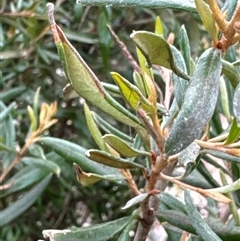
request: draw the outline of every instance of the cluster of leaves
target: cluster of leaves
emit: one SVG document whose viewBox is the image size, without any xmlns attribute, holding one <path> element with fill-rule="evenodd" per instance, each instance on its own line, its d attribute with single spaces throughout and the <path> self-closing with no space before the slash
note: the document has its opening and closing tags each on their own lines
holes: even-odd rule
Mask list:
<svg viewBox="0 0 240 241">
<path fill-rule="evenodd" d="M 120 218 L 116 215 L 109 218 L 116 220 L 84 228 L 72 228 L 60 231 L 44 230 L 44 236 L 54 240 L 107 240 L 111 238 L 121 240 L 131 240 L 129 232 L 137 227 L 135 240 L 145 240 L 147 235 L 154 240 L 160 240 L 163 234 L 157 225 L 151 230 L 158 220 L 164 223 L 164 227 L 168 234 L 168 240 L 177 240 L 187 238 L 187 233 L 191 233 L 192 239 L 215 240 L 238 240 L 240 221 L 237 211 L 240 202 L 239 187 L 240 169 L 239 116 L 240 90 L 237 54 L 231 45 L 239 41 L 238 19 L 240 8 L 236 1 L 226 1 L 223 10 L 227 8 L 237 10 L 228 12 L 228 22 L 216 5 L 216 1 L 210 1 L 208 6 L 204 1 L 196 0 L 194 5 L 186 0 L 185 7 L 177 1 L 167 7 L 198 12 L 212 40 L 212 47 L 207 47 L 195 63 L 191 56 L 191 49 L 186 29 L 183 25 L 179 33 L 179 50 L 171 44 L 171 35 L 165 40 L 164 26 L 160 18 L 156 18 L 155 33 L 144 31 L 135 31 L 131 37 L 136 46 L 139 66 L 135 61 L 125 46 L 118 38 L 109 25 L 108 29 L 102 24 L 107 22 L 107 11 L 103 11 L 102 20 L 99 24 L 99 29 L 105 29 L 100 35 L 100 45 L 106 70 L 109 68 L 107 61 L 109 51 L 110 33 L 133 68 L 133 84 L 117 72 L 111 72 L 111 76 L 116 85 L 101 82 L 70 43 L 64 30 L 55 23 L 52 4 L 47 5 L 48 15 L 56 46 L 66 75 L 70 83 L 63 89 L 63 97 L 67 99 L 80 96 L 108 115 L 103 118 L 96 112 L 91 111 L 85 102 L 84 111 L 88 128 L 99 149 L 88 149 L 61 138 L 40 136 L 57 120 L 52 118 L 56 111 L 56 104 L 48 105 L 43 103 L 38 116 L 39 90 L 35 95 L 33 108 L 27 107 L 31 124 L 20 151 L 16 153 L 15 142 L 16 137 L 12 119 L 13 103 L 7 107 L 2 103 L 1 115 L 5 128 L 3 134 L 1 147 L 4 152 L 4 164 L 1 182 L 17 163 L 21 169 L 1 187 L 4 191 L 1 197 L 13 197 L 11 194 L 33 186 L 26 194 L 1 211 L 3 225 L 8 224 L 31 206 L 48 186 L 54 172 L 62 183 L 70 191 L 72 182 L 66 182 L 66 178 L 71 172 L 68 165 L 68 173 L 64 168 L 67 162 L 75 165 L 78 180 L 84 187 L 102 180 L 110 181 L 133 191 L 136 196 L 128 201 L 125 206 L 121 200 L 122 209 L 135 208 L 137 203 L 141 205 L 132 214 L 128 210 L 128 216 Z M 204 221 L 193 204 L 188 190 L 184 192 L 185 203 L 173 196 L 163 192 L 169 180 L 184 189 L 191 189 L 209 197 L 209 201 L 217 209 L 218 201 L 228 203 L 233 217 L 223 226 L 216 213 Z M 109 115 L 118 121 L 134 129 L 136 133 L 133 138 L 108 123 Z M 220 169 L 222 185 L 215 180 L 205 166 L 205 162 Z M 184 172 L 178 178 L 170 177 L 172 173 L 176 177 L 176 166 L 184 166 Z M 121 96 L 132 110 L 127 109 L 115 99 Z M 219 158 L 229 163 L 230 168 L 220 166 L 215 157 Z M 145 189 L 144 183 L 136 184 L 134 177 L 145 180 Z M 107 202 L 111 204 L 111 191 L 107 192 Z M 234 183 L 227 185 L 226 176 L 230 177 Z M 224 118 L 227 127 L 225 131 L 220 117 Z M 166 3 L 155 3 L 157 7 L 166 7 Z M 107 134 L 102 137 L 99 127 Z M 17 89 L 11 97 L 16 95 L 21 90 Z M 5 226 L 5 233 L 9 232 L 9 226 Z M 88 206 L 96 206 L 92 200 Z M 225 61 L 221 55 L 226 53 Z M 4 96 L 10 96 L 11 90 Z M 62 190 L 61 195 L 67 193 Z"/>
<path fill-rule="evenodd" d="M 87 148 L 96 146 L 88 131 L 81 103 L 76 100 L 66 100 L 61 97 L 62 88 L 67 84 L 52 36 L 46 13 L 46 1 L 3 1 L 1 7 L 1 65 L 0 98 L 1 102 L 0 127 L 1 144 L 0 155 L 1 190 L 0 215 L 1 224 L 0 240 L 36 240 L 42 237 L 42 230 L 50 228 L 63 228 L 70 225 L 81 225 L 89 222 L 94 223 L 114 219 L 128 212 L 116 209 L 121 205 L 123 199 L 127 200 L 131 196 L 125 185 L 118 186 L 114 183 L 107 181 L 97 183 L 94 188 L 90 187 L 81 187 L 77 182 L 73 167 L 73 162 L 77 162 L 75 159 L 82 159 Z M 74 44 L 78 50 L 86 56 L 91 67 L 100 76 L 106 76 L 105 72 L 111 63 L 107 61 L 110 55 L 114 55 L 118 63 L 124 65 L 120 54 L 109 41 L 102 47 L 99 35 L 105 36 L 100 25 L 98 30 L 96 18 L 104 19 L 113 16 L 119 29 L 123 25 L 129 30 L 129 16 L 141 15 L 143 19 L 147 16 L 146 11 L 131 9 L 123 13 L 118 9 L 110 9 L 94 7 L 84 7 L 74 2 L 56 3 L 58 11 L 56 18 L 61 24 L 67 36 Z M 41 108 L 46 109 L 46 103 L 54 103 L 55 100 L 58 104 L 56 117 L 59 121 L 49 129 L 42 130 L 41 136 L 52 136 L 64 140 L 71 140 L 68 150 L 77 145 L 72 143 L 82 144 L 78 151 L 79 154 L 74 160 L 59 156 L 56 152 L 38 142 L 31 142 L 24 147 L 32 132 L 38 128 Z M 124 68 L 113 63 L 119 71 L 128 71 L 128 66 Z M 150 18 L 148 18 L 141 26 L 145 28 Z M 101 62 L 104 57 L 107 65 L 103 67 Z M 71 29 L 81 29 L 81 35 Z M 122 31 L 123 39 L 127 36 L 127 32 Z M 120 200 L 121 193 L 126 193 L 124 197 Z M 7 176 L 6 169 L 11 170 Z M 65 146 L 65 141 L 60 145 Z M 108 200 L 111 196 L 111 204 Z"/>
</svg>

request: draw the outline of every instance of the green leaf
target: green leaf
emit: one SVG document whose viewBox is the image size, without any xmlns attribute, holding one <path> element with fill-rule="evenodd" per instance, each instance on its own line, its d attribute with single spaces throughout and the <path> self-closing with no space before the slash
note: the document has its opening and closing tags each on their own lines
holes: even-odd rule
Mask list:
<svg viewBox="0 0 240 241">
<path fill-rule="evenodd" d="M 111 75 L 113 79 L 118 86 L 122 95 L 127 103 L 135 110 L 136 110 L 139 108 L 139 104 L 146 112 L 147 113 L 151 114 L 156 112 L 155 108 L 154 107 L 144 96 L 138 88 L 132 84 L 127 80 L 117 73 L 113 72 L 111 72 Z"/>
<path fill-rule="evenodd" d="M 191 74 L 191 55 L 190 44 L 186 29 L 184 25 L 183 24 L 180 30 L 179 37 L 179 43 L 181 50 L 183 54 L 183 58 L 184 58 L 188 74 Z"/>
<path fill-rule="evenodd" d="M 0 222 L 0 226 L 6 225 L 15 219 L 29 208 L 38 198 L 50 182 L 52 176 L 50 173 L 47 177 L 42 180 L 42 181 L 29 191 L 16 201 L 15 202 L 10 204 L 8 207 L 1 211 L 0 212 L 0 218 L 1 216 Z"/>
<path fill-rule="evenodd" d="M 219 185 L 217 181 L 216 181 L 212 175 L 205 166 L 203 162 L 200 159 L 197 166 L 197 169 L 199 172 L 205 179 L 211 186 L 212 184 L 212 187 L 219 187 Z"/>
<path fill-rule="evenodd" d="M 130 236 L 132 230 L 134 230 L 136 222 L 138 221 L 136 220 L 134 220 L 131 222 L 122 230 L 120 235 L 118 239 L 116 240 L 119 241 L 130 241 L 132 240 L 131 235 Z"/>
<path fill-rule="evenodd" d="M 186 168 L 189 163 L 195 163 L 196 160 L 198 156 L 200 151 L 200 147 L 196 142 L 192 142 L 187 148 L 180 152 L 178 159 L 178 163 L 182 166 Z"/>
<path fill-rule="evenodd" d="M 199 154 L 200 152 L 200 147 L 196 142 L 192 142 L 187 148 L 181 151 L 178 158 L 178 162 L 180 165 L 181 166 L 185 167 L 184 175 L 183 173 L 180 177 L 181 178 L 183 178 L 187 176 L 195 169 L 199 162 L 200 158 Z"/>
<path fill-rule="evenodd" d="M 109 152 L 109 150 L 105 143 L 102 139 L 102 135 L 97 126 L 95 122 L 91 112 L 85 101 L 84 104 L 84 111 L 88 127 L 89 130 L 93 139 L 94 139 L 99 148 L 104 151 Z"/>
<path fill-rule="evenodd" d="M 104 241 L 108 240 L 113 237 L 122 230 L 132 221 L 133 217 L 124 217 L 119 219 L 105 223 L 92 225 L 88 227 L 76 228 L 72 228 L 72 230 L 71 231 L 64 234 L 55 234 L 51 235 L 55 240 L 56 241 L 72 241 L 89 240 L 100 241 Z M 47 230 L 45 230 L 45 235 L 47 235 Z M 49 235 L 51 232 L 51 230 L 49 230 Z"/>
<path fill-rule="evenodd" d="M 150 153 L 145 151 L 140 151 L 142 150 L 135 149 L 129 146 L 128 144 L 118 137 L 112 134 L 107 134 L 103 136 L 103 140 L 119 153 L 121 155 L 125 157 L 133 157 L 141 155 L 150 155 Z"/>
<path fill-rule="evenodd" d="M 21 96 L 21 94 L 22 94 L 28 89 L 24 86 L 18 86 L 20 87 L 15 87 L 0 93 L 0 100 L 4 102 L 5 103 L 11 100 L 16 98 L 17 97 Z"/>
<path fill-rule="evenodd" d="M 192 202 L 190 194 L 191 193 L 187 190 L 184 191 L 185 197 L 185 201 L 188 215 L 191 221 L 191 223 L 194 228 L 200 237 L 205 241 L 221 241 L 221 240 L 212 230 L 206 222 L 201 216 Z"/>
<path fill-rule="evenodd" d="M 94 118 L 97 123 L 105 132 L 110 133 L 111 133 L 128 142 L 132 142 L 132 137 L 122 132 L 118 129 L 116 128 L 108 122 L 106 121 L 102 118 L 96 113 L 92 112 L 94 113 L 92 113 Z"/>
<path fill-rule="evenodd" d="M 181 108 L 181 107 L 183 103 L 186 90 L 189 83 L 187 80 L 180 77 L 174 73 L 173 72 L 172 76 L 174 87 L 174 96 L 177 102 L 179 108 Z M 187 70 L 185 62 L 183 57 L 179 51 L 173 46 L 171 46 L 172 54 L 173 52 L 174 59 L 178 66 L 185 72 L 187 72 Z"/>
<path fill-rule="evenodd" d="M 238 125 L 236 117 L 235 117 L 232 122 L 230 130 L 227 138 L 225 144 L 227 145 L 233 143 L 238 140 L 238 139 L 240 136 L 240 125 L 238 128 Z"/>
<path fill-rule="evenodd" d="M 9 181 L 7 182 L 12 184 L 10 188 L 1 193 L 1 195 L 0 196 L 3 197 L 7 196 L 15 192 L 20 191 L 32 185 L 41 180 L 49 174 L 49 170 L 45 169 L 42 169 L 38 167 L 30 166 L 26 166 L 15 174 Z"/>
<path fill-rule="evenodd" d="M 22 160 L 25 164 L 30 165 L 32 165 L 36 167 L 43 168 L 44 168 L 54 173 L 59 177 L 61 172 L 61 170 L 59 166 L 57 164 L 50 160 L 40 159 L 42 158 L 27 157 L 23 157 Z"/>
<path fill-rule="evenodd" d="M 218 96 L 219 86 L 219 80 L 221 72 L 221 51 L 217 49 L 211 48 L 203 53 L 200 57 L 198 61 L 194 72 L 189 85 L 186 91 L 184 100 L 183 104 L 173 125 L 170 131 L 169 135 L 165 144 L 165 151 L 168 155 L 172 155 L 177 153 L 186 147 L 194 141 L 194 139 L 199 138 L 202 131 L 203 131 L 204 127 L 210 120 L 214 112 Z"/>
<path fill-rule="evenodd" d="M 76 144 L 62 139 L 49 137 L 43 137 L 42 136 L 41 141 L 44 145 L 51 147 L 57 154 L 61 156 L 67 161 L 71 163 L 71 164 L 76 163 L 85 171 L 87 172 L 96 173 L 102 175 L 114 174 L 118 174 L 118 170 L 101 165 L 91 160 L 85 156 L 86 149 Z"/>
<path fill-rule="evenodd" d="M 49 20 L 53 31 L 55 43 L 57 47 L 60 58 L 66 74 L 72 86 L 77 93 L 85 99 L 108 114 L 112 116 L 118 120 L 128 125 L 136 128 L 140 132 L 144 130 L 139 121 L 137 117 L 130 112 L 113 99 L 105 90 L 99 80 L 83 59 L 76 50 L 70 43 L 65 36 L 63 32 L 59 26 L 54 22 L 53 11 L 54 7 L 52 3 L 47 4 L 49 16 Z M 68 90 L 70 93 L 72 92 Z"/>
<path fill-rule="evenodd" d="M 102 151 L 90 149 L 86 152 L 86 156 L 92 160 L 93 160 L 96 162 L 101 163 L 108 166 L 123 169 L 129 169 L 138 168 L 142 169 L 145 167 L 141 165 L 118 157 L 113 156 L 110 154 Z"/>
<path fill-rule="evenodd" d="M 238 0 L 226 0 L 224 3 L 223 8 L 222 6 L 221 10 L 223 13 L 227 11 L 227 19 L 229 22 L 232 17 L 235 11 L 236 11 Z"/>
<path fill-rule="evenodd" d="M 161 205 L 164 204 L 171 209 L 179 211 L 184 213 L 187 214 L 186 208 L 184 203 L 181 200 L 181 199 L 166 192 L 161 192 L 161 193 L 156 195 L 160 201 L 160 208 L 161 210 Z"/>
<path fill-rule="evenodd" d="M 94 44 L 98 43 L 98 39 L 96 39 L 92 36 L 87 36 L 86 34 L 82 33 L 81 35 L 75 31 L 71 30 L 68 28 L 62 28 L 63 31 L 68 39 L 75 41 L 84 43 L 89 44 Z"/>
<path fill-rule="evenodd" d="M 160 1 L 158 0 L 144 1 L 134 0 L 80 0 L 76 2 L 85 5 L 101 5 L 106 6 L 106 5 L 110 6 L 119 7 L 129 7 L 150 8 L 171 8 L 179 10 L 194 12 L 196 12 L 196 8 L 194 3 L 190 0 L 184 0 L 184 2 L 181 0 L 177 0 L 173 1 L 163 0 Z"/>
<path fill-rule="evenodd" d="M 211 189 L 206 189 L 209 191 L 213 191 L 221 193 L 227 193 L 235 191 L 240 190 L 240 179 L 239 179 L 234 182 L 230 184 L 217 188 Z"/>
<path fill-rule="evenodd" d="M 238 126 L 240 126 L 240 83 L 235 90 L 233 100 L 233 111 L 238 123 Z"/>
<path fill-rule="evenodd" d="M 0 112 L 0 122 L 1 124 L 4 120 L 4 119 L 8 117 L 12 110 L 16 105 L 16 103 L 14 102 L 12 103 L 6 108 Z"/>
<path fill-rule="evenodd" d="M 3 141 L 2 141 L 5 145 L 6 146 L 11 149 L 15 148 L 15 131 L 14 122 L 8 108 L 6 107 L 2 101 L 0 101 L 0 113 L 8 113 L 8 117 L 4 117 L 4 121 L 0 122 L 0 126 L 2 138 Z M 4 116 L 6 114 L 2 115 Z M 2 158 L 4 159 L 3 156 Z"/>
<path fill-rule="evenodd" d="M 92 173 L 87 173 L 83 171 L 82 170 L 76 163 L 74 163 L 74 167 L 77 175 L 77 180 L 84 186 L 88 186 L 93 184 L 101 180 L 107 180 L 117 182 L 122 181 L 126 178 L 119 173 L 119 175 L 99 175 Z"/>
<path fill-rule="evenodd" d="M 158 212 L 158 214 L 157 215 L 161 222 L 167 222 L 181 229 L 191 233 L 193 234 L 197 234 L 195 230 L 192 225 L 192 221 L 189 216 L 186 215 L 179 211 L 169 210 L 163 210 L 165 211 Z M 230 225 L 224 225 L 224 224 L 217 221 L 218 220 L 212 220 L 214 221 L 207 220 L 206 222 L 217 235 L 224 241 L 239 241 L 240 229 L 239 227 Z M 212 239 L 208 239 L 209 241 Z"/>
<path fill-rule="evenodd" d="M 126 209 L 131 207 L 135 205 L 140 203 L 146 199 L 149 195 L 148 193 L 144 193 L 140 194 L 131 199 L 126 203 L 124 207 L 122 207 L 122 209 Z"/>
<path fill-rule="evenodd" d="M 132 33 L 130 37 L 133 39 L 136 45 L 140 50 L 145 57 L 149 68 L 154 64 L 166 67 L 167 68 L 173 70 L 174 73 L 185 79 L 189 79 L 190 78 L 186 73 L 176 66 L 170 45 L 167 42 L 164 38 L 159 35 L 150 32 L 144 31 L 137 31 Z"/>
<path fill-rule="evenodd" d="M 234 89 L 235 89 L 240 82 L 240 75 L 239 71 L 238 71 L 236 66 L 235 66 L 231 63 L 227 61 L 223 60 L 222 61 L 222 71 L 224 75 L 228 78 L 232 85 Z"/>
<path fill-rule="evenodd" d="M 147 91 L 144 79 L 141 75 L 141 74 L 136 71 L 134 71 L 133 74 L 133 79 L 134 83 L 138 88 L 141 92 L 144 97 L 147 97 Z"/>
<path fill-rule="evenodd" d="M 231 155 L 228 154 L 220 151 L 217 151 L 208 149 L 204 149 L 200 151 L 202 152 L 200 153 L 207 153 L 218 158 L 222 159 L 226 161 L 240 163 L 240 157 L 235 156 Z"/>
<path fill-rule="evenodd" d="M 212 13 L 208 5 L 202 0 L 194 0 L 197 8 L 197 10 L 204 25 L 209 34 L 213 41 L 217 41 L 218 35 L 218 31 L 216 27 L 215 21 L 212 15 Z"/>
<path fill-rule="evenodd" d="M 143 80 L 142 83 L 144 91 L 144 92 L 141 93 L 144 93 L 145 91 L 147 97 L 150 93 L 150 91 L 146 82 L 145 78 L 145 74 L 147 74 L 147 75 L 152 77 L 153 79 L 153 73 L 152 68 L 149 68 L 146 64 L 146 59 L 145 57 L 138 47 L 136 47 L 136 51 L 138 59 L 139 64 L 142 72 L 142 75 L 141 76 Z"/>
<path fill-rule="evenodd" d="M 228 95 L 229 95 L 228 92 L 227 86 L 225 80 L 222 78 L 220 78 L 220 91 L 221 103 L 223 111 L 223 113 L 229 122 L 231 119 L 231 115 L 230 110 L 229 99 L 230 99 Z"/>
<path fill-rule="evenodd" d="M 158 15 L 155 21 L 155 33 L 158 34 L 163 37 L 164 35 L 163 24 L 161 19 Z"/>
</svg>

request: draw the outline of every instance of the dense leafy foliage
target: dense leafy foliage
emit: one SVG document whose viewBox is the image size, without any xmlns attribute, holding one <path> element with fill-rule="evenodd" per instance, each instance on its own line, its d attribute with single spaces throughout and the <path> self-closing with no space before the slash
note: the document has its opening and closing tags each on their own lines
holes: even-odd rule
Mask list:
<svg viewBox="0 0 240 241">
<path fill-rule="evenodd" d="M 213 0 L 206 3 L 202 0 L 188 1 L 150 1 L 151 3 L 135 1 L 82 1 L 73 2 L 57 1 L 53 13 L 53 5 L 46 2 L 2 2 L 2 43 L 1 47 L 2 67 L 0 111 L 1 139 L 1 223 L 0 240 L 35 240 L 49 237 L 53 240 L 144 240 L 147 236 L 153 240 L 182 240 L 189 235 L 192 240 L 240 240 L 240 220 L 238 211 L 240 207 L 240 126 L 239 19 L 240 5 L 235 1 L 226 1 L 221 5 L 222 11 L 229 9 L 227 15 L 222 14 Z M 202 218 L 191 197 L 189 189 L 206 197 L 207 204 L 202 210 L 208 212 L 207 219 Z M 178 187 L 185 189 L 182 200 L 173 194 Z M 218 210 L 219 203 L 224 203 L 227 213 Z M 121 4 L 126 7 L 139 6 L 143 8 L 115 8 Z M 176 189 L 168 187 L 169 194 L 165 190 L 170 181 Z M 219 175 L 212 175 L 212 169 Z"/>
</svg>

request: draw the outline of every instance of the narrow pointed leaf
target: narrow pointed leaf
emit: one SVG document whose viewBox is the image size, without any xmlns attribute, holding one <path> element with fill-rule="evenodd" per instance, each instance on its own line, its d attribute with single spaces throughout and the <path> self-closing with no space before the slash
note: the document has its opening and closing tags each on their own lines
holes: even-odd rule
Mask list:
<svg viewBox="0 0 240 241">
<path fill-rule="evenodd" d="M 102 165 L 91 160 L 85 156 L 86 149 L 72 142 L 57 138 L 49 137 L 41 137 L 41 142 L 45 145 L 51 148 L 59 155 L 72 164 L 77 163 L 84 171 L 94 173 L 101 175 L 116 174 L 118 174 L 118 170 Z"/>
<path fill-rule="evenodd" d="M 88 106 L 85 101 L 84 106 L 84 111 L 88 127 L 91 134 L 91 135 L 100 149 L 104 151 L 109 152 L 109 150 L 105 143 L 102 139 L 102 135 L 97 126 L 95 122 L 91 112 Z"/>
<path fill-rule="evenodd" d="M 96 113 L 94 111 L 93 116 L 94 118 L 97 123 L 105 132 L 110 133 L 111 133 L 128 142 L 132 142 L 132 137 L 122 132 L 118 129 L 114 127 L 108 122 L 106 121 L 102 118 Z"/>
<path fill-rule="evenodd" d="M 111 75 L 115 82 L 118 86 L 120 90 L 122 95 L 127 103 L 135 110 L 136 110 L 139 108 L 139 104 L 147 113 L 155 113 L 156 111 L 154 107 L 143 95 L 137 87 L 132 84 L 127 80 L 117 73 L 113 72 L 112 71 Z"/>
<path fill-rule="evenodd" d="M 23 157 L 22 160 L 24 164 L 35 166 L 43 169 L 44 168 L 54 173 L 59 177 L 61 172 L 61 170 L 59 166 L 54 162 L 50 160 L 44 160 L 39 158 L 29 157 Z"/>
<path fill-rule="evenodd" d="M 158 34 L 163 37 L 164 36 L 163 25 L 160 17 L 158 15 L 155 21 L 155 33 Z"/>
<path fill-rule="evenodd" d="M 51 179 L 52 175 L 50 174 L 38 184 L 29 191 L 23 195 L 23 196 L 13 203 L 11 203 L 8 207 L 1 211 L 0 210 L 0 215 L 1 219 L 0 222 L 0 226 L 2 226 L 11 222 L 12 221 L 28 209 L 37 199 L 41 194 L 43 191 L 47 186 Z"/>
<path fill-rule="evenodd" d="M 125 157 L 133 157 L 141 155 L 150 155 L 150 153 L 145 151 L 140 151 L 142 150 L 135 149 L 131 147 L 124 141 L 118 137 L 112 134 L 108 134 L 103 136 L 103 140 L 119 153 L 121 155 Z"/>
<path fill-rule="evenodd" d="M 0 100 L 4 102 L 5 103 L 6 103 L 10 100 L 15 99 L 17 97 L 21 96 L 21 94 L 22 94 L 28 89 L 24 86 L 18 86 L 20 87 L 15 87 L 0 93 Z"/>
<path fill-rule="evenodd" d="M 236 117 L 235 117 L 232 122 L 228 137 L 227 138 L 225 143 L 226 145 L 229 144 L 233 143 L 238 140 L 238 139 L 240 136 L 240 124 L 238 128 L 238 126 Z"/>
<path fill-rule="evenodd" d="M 124 207 L 122 207 L 122 209 L 126 209 L 140 203 L 146 199 L 149 195 L 148 193 L 143 193 L 139 195 L 138 195 L 131 199 L 126 203 Z"/>
<path fill-rule="evenodd" d="M 190 218 L 192 225 L 200 237 L 205 241 L 221 241 L 221 240 L 212 230 L 206 222 L 201 216 L 200 214 L 192 202 L 190 194 L 191 193 L 187 190 L 185 190 L 185 201 L 188 215 Z"/>
<path fill-rule="evenodd" d="M 184 230 L 193 234 L 197 234 L 192 224 L 192 220 L 186 215 L 179 211 L 169 210 L 165 210 L 158 213 L 158 218 L 159 218 L 161 222 L 168 222 L 173 225 Z M 218 222 L 215 220 L 206 220 L 207 223 L 211 228 L 222 240 L 223 241 L 239 241 L 240 229 L 240 227 L 236 226 L 228 225 Z M 211 240 L 210 238 L 209 241 Z"/>
<path fill-rule="evenodd" d="M 228 92 L 229 92 L 225 81 L 223 78 L 220 78 L 220 93 L 222 109 L 223 109 L 223 113 L 226 117 L 229 122 L 231 119 L 230 107 L 229 103 L 229 99 L 230 99 L 228 95 L 229 95 Z"/>
<path fill-rule="evenodd" d="M 82 170 L 78 164 L 74 163 L 74 167 L 77 175 L 77 180 L 84 186 L 88 186 L 93 184 L 101 180 L 106 180 L 118 182 L 123 180 L 126 178 L 123 176 L 119 173 L 119 175 L 100 175 L 92 173 L 87 173 L 83 171 Z"/>
<path fill-rule="evenodd" d="M 191 57 L 190 44 L 186 29 L 184 25 L 183 25 L 180 30 L 180 38 L 179 42 L 181 50 L 183 53 L 183 57 L 185 61 L 187 70 L 187 73 L 190 74 L 191 66 Z"/>
<path fill-rule="evenodd" d="M 211 48 L 203 53 L 200 57 L 198 61 L 194 72 L 189 85 L 186 91 L 184 101 L 181 109 L 178 114 L 177 118 L 172 127 L 169 135 L 165 145 L 165 152 L 169 155 L 175 154 L 185 148 L 197 138 L 199 138 L 202 131 L 203 131 L 204 127 L 210 120 L 213 114 L 216 104 L 218 96 L 219 88 L 219 80 L 221 72 L 221 51 L 217 49 Z"/>
<path fill-rule="evenodd" d="M 161 202 L 160 207 L 161 209 L 161 204 L 163 203 L 171 209 L 174 210 L 180 211 L 186 214 L 187 214 L 186 208 L 184 203 L 181 200 L 181 199 L 166 192 L 161 192 L 160 194 L 156 195 L 160 201 Z"/>
<path fill-rule="evenodd" d="M 231 63 L 227 61 L 223 60 L 222 61 L 222 71 L 224 75 L 228 78 L 232 85 L 234 89 L 237 87 L 240 82 L 240 75 L 239 71 L 238 71 L 236 66 L 235 66 Z"/>
<path fill-rule="evenodd" d="M 150 93 L 150 89 L 149 91 L 148 87 L 145 82 L 144 75 L 145 73 L 150 76 L 153 77 L 153 73 L 152 68 L 148 68 L 150 67 L 146 65 L 146 61 L 147 61 L 145 57 L 141 51 L 138 47 L 136 47 L 136 51 L 138 59 L 139 64 L 142 72 L 143 82 L 143 83 L 147 97 Z"/>
<path fill-rule="evenodd" d="M 109 95 L 105 90 L 99 80 L 80 55 L 67 39 L 60 27 L 55 23 L 53 15 L 54 7 L 52 3 L 48 3 L 47 5 L 49 16 L 49 20 L 53 33 L 55 43 L 57 47 L 60 58 L 66 74 L 72 86 L 77 93 L 85 99 L 92 103 L 94 105 L 110 115 L 114 117 L 118 120 L 126 124 L 136 128 L 140 131 L 144 128 L 139 125 L 139 121 L 134 115 L 124 108 Z M 70 93 L 65 96 L 71 95 L 71 88 L 69 86 L 70 90 L 64 90 Z"/>
<path fill-rule="evenodd" d="M 218 33 L 215 23 L 215 21 L 212 15 L 212 13 L 208 5 L 202 0 L 194 0 L 199 14 L 202 21 L 206 29 L 211 37 L 214 41 L 217 41 L 217 37 Z"/>
<path fill-rule="evenodd" d="M 109 240 L 114 237 L 117 233 L 121 232 L 133 219 L 133 217 L 125 217 L 112 221 L 100 224 L 97 224 L 86 227 L 78 228 L 74 228 L 65 234 L 55 234 L 54 237 L 55 241 L 70 241 L 68 240 L 75 241 L 85 240 L 104 241 Z"/>
<path fill-rule="evenodd" d="M 3 197 L 7 196 L 15 192 L 21 191 L 22 190 L 32 185 L 41 180 L 49 174 L 49 170 L 46 169 L 34 168 L 31 166 L 26 166 L 15 174 L 9 181 L 8 179 L 8 183 L 11 183 L 11 187 L 3 192 L 2 192 L 0 196 Z"/>
<path fill-rule="evenodd" d="M 186 79 L 190 78 L 186 73 L 176 66 L 170 45 L 168 44 L 166 40 L 159 35 L 150 32 L 144 31 L 139 31 L 132 33 L 130 37 L 133 39 L 136 45 L 140 50 L 145 57 L 147 61 L 148 66 L 151 67 L 152 64 L 163 66 L 169 69 L 173 70 L 173 72 L 182 77 Z"/>
<path fill-rule="evenodd" d="M 240 126 L 240 83 L 235 90 L 234 94 L 233 103 L 233 111 L 238 123 L 238 126 Z"/>
<path fill-rule="evenodd" d="M 101 5 L 106 6 L 106 5 L 110 6 L 121 7 L 132 7 L 153 8 L 170 8 L 187 11 L 193 12 L 197 12 L 195 5 L 192 0 L 184 0 L 184 2 L 181 0 L 173 0 L 175 1 L 163 0 L 159 1 L 159 0 L 144 1 L 134 0 L 77 0 L 77 3 L 80 3 L 84 5 L 93 5 L 93 6 L 97 5 Z"/>
<path fill-rule="evenodd" d="M 201 153 L 206 153 L 216 157 L 222 159 L 226 161 L 240 163 L 240 156 L 235 156 L 219 151 L 207 149 L 203 149 L 202 151 L 201 149 Z"/>
<path fill-rule="evenodd" d="M 189 81 L 188 81 L 185 79 L 178 76 L 177 74 L 173 73 L 172 77 L 174 86 L 174 96 L 177 102 L 179 108 L 181 108 L 182 104 L 184 100 L 185 93 L 188 85 L 189 85 Z M 187 72 L 186 64 L 182 55 L 174 46 L 171 46 L 171 48 L 175 61 L 180 68 L 185 72 Z"/>
<path fill-rule="evenodd" d="M 133 75 L 133 79 L 134 83 L 139 89 L 145 98 L 146 96 L 147 98 L 147 92 L 146 87 L 145 85 L 144 80 L 141 75 L 141 74 L 135 71 L 134 71 Z"/>
<path fill-rule="evenodd" d="M 221 193 L 227 193 L 235 191 L 240 190 L 240 179 L 236 180 L 236 181 L 232 183 L 218 188 L 212 189 L 206 189 L 209 191 L 213 191 Z"/>
<path fill-rule="evenodd" d="M 16 103 L 12 102 L 14 103 L 12 103 L 6 108 L 0 112 L 0 123 L 2 123 L 6 117 L 8 117 L 11 113 L 11 112 L 16 105 Z"/>
<path fill-rule="evenodd" d="M 129 161 L 125 160 L 124 159 L 113 156 L 107 153 L 102 151 L 96 150 L 91 149 L 86 152 L 86 156 L 92 160 L 96 162 L 101 163 L 108 166 L 123 169 L 129 169 L 138 168 L 142 169 L 145 167 L 139 164 Z"/>
</svg>

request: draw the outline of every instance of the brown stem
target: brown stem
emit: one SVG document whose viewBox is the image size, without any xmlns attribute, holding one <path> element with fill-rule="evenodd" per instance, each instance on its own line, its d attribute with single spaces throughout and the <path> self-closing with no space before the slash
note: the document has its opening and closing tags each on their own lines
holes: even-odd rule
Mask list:
<svg viewBox="0 0 240 241">
<path fill-rule="evenodd" d="M 116 34 L 115 34 L 110 25 L 107 25 L 107 26 L 114 41 L 117 45 L 118 45 L 127 61 L 130 63 L 134 70 L 138 72 L 139 73 L 141 73 L 141 69 L 137 63 L 134 59 L 130 52 L 128 50 L 124 43 L 120 40 Z"/>
<path fill-rule="evenodd" d="M 218 5 L 216 0 L 209 0 L 207 1 L 212 12 L 213 17 L 217 24 L 220 30 L 223 32 L 225 31 L 228 25 L 228 23 L 225 19 L 225 18 Z"/>
<path fill-rule="evenodd" d="M 155 216 L 159 206 L 159 199 L 155 196 L 150 196 L 141 204 L 142 214 L 139 224 L 138 225 L 135 237 L 134 236 L 134 241 L 145 241 L 151 228 L 155 221 Z M 168 181 L 164 180 L 165 179 L 160 179 L 155 182 L 155 189 L 162 191 L 164 191 L 166 187 L 167 187 Z M 164 168 L 163 172 L 167 175 L 171 175 L 175 167 L 176 163 L 174 163 Z"/>
<path fill-rule="evenodd" d="M 37 141 L 38 140 L 40 139 L 34 135 L 30 137 L 29 140 L 28 140 L 20 151 L 20 152 L 17 153 L 17 155 L 13 161 L 2 174 L 0 177 L 0 183 L 2 183 L 5 178 L 8 174 L 13 168 L 15 165 L 19 163 L 22 157 L 25 153 L 30 145 Z M 38 134 L 37 132 L 36 134 Z"/>
<path fill-rule="evenodd" d="M 149 133 L 155 141 L 157 146 L 162 154 L 163 152 L 165 140 L 161 135 L 159 131 L 154 128 L 155 127 L 151 125 L 147 118 L 146 114 L 142 108 L 138 108 L 137 113 L 138 117 L 141 119 Z"/>
</svg>

